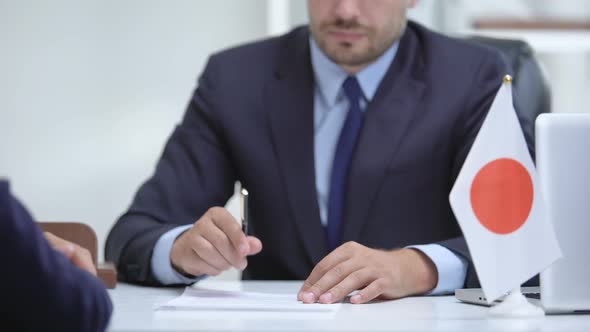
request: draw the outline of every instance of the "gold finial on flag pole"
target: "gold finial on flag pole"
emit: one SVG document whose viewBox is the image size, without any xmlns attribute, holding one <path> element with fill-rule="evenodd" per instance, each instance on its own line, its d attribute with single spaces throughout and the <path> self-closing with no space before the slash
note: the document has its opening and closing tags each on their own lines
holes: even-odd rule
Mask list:
<svg viewBox="0 0 590 332">
<path fill-rule="evenodd" d="M 506 84 L 511 84 L 513 80 L 512 76 L 508 75 L 505 75 L 503 79 L 503 83 Z"/>
</svg>

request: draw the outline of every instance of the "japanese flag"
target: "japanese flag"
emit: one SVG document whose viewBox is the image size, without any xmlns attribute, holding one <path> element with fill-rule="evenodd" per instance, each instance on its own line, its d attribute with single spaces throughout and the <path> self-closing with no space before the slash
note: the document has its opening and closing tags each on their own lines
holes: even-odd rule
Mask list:
<svg viewBox="0 0 590 332">
<path fill-rule="evenodd" d="M 512 102 L 512 91 L 511 78 L 507 76 L 498 92 L 450 193 L 450 203 L 464 235 L 486 299 L 490 303 L 514 289 L 550 265 L 562 255 L 552 227 L 548 219 L 540 189 L 538 177 Z"/>
</svg>

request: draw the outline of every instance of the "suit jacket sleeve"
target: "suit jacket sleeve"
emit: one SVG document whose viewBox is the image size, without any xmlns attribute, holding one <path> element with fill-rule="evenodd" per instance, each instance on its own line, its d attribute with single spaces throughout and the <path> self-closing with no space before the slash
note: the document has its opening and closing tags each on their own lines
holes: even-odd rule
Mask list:
<svg viewBox="0 0 590 332">
<path fill-rule="evenodd" d="M 106 259 L 116 264 L 119 276 L 123 281 L 152 285 L 160 285 L 152 273 L 150 264 L 153 248 L 160 237 L 169 230 L 178 226 L 194 223 L 211 207 L 224 205 L 234 192 L 234 184 L 236 179 L 230 158 L 231 154 L 222 138 L 223 129 L 215 119 L 212 111 L 216 108 L 215 102 L 222 98 L 210 77 L 215 77 L 215 68 L 221 67 L 212 65 L 211 59 L 199 81 L 199 85 L 192 98 L 181 124 L 177 126 L 168 141 L 152 177 L 140 187 L 129 209 L 116 223 L 109 233 L 106 244 Z"/>
<path fill-rule="evenodd" d="M 485 59 L 479 67 L 479 71 L 474 77 L 473 88 L 469 92 L 473 94 L 467 98 L 468 102 L 466 105 L 464 115 L 456 124 L 456 150 L 453 167 L 452 184 L 456 179 L 488 112 L 505 75 L 513 72 L 508 67 L 499 54 L 496 56 Z M 465 258 L 468 262 L 467 274 L 464 287 L 479 287 L 479 282 L 465 239 L 461 236 L 440 242 L 438 243 L 455 253 Z M 531 156 L 534 156 L 534 150 L 532 130 L 533 124 L 519 116 L 521 125 Z M 518 91 L 514 91 L 514 98 L 518 98 Z"/>
<path fill-rule="evenodd" d="M 51 248 L 41 232 L 22 205 L 10 196 L 8 183 L 0 181 L 0 242 L 2 246 L 0 253 L 0 260 L 4 265 L 0 279 L 0 287 L 3 298 L 0 305 L 0 311 L 4 325 L 13 325 L 6 322 L 13 322 L 17 330 L 36 331 L 46 330 L 57 331 L 102 331 L 106 329 L 112 310 L 112 304 L 102 282 L 91 274 L 76 267 L 64 256 Z"/>
</svg>

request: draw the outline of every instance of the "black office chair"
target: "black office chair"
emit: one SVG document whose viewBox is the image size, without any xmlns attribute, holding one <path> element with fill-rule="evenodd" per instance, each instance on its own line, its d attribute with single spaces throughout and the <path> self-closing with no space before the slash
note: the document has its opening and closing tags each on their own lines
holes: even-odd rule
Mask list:
<svg viewBox="0 0 590 332">
<path fill-rule="evenodd" d="M 533 131 L 535 121 L 538 115 L 551 112 L 551 97 L 550 88 L 546 80 L 532 49 L 526 42 L 518 40 L 511 40 L 477 36 L 471 36 L 466 38 L 466 40 L 499 50 L 503 55 L 513 71 L 509 74 L 514 77 L 513 86 L 513 101 L 522 126 L 532 126 Z"/>
</svg>

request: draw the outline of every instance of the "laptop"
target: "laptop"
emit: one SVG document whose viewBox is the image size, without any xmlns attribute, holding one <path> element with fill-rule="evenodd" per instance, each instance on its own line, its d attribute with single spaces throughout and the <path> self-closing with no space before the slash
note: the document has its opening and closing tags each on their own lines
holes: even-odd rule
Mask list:
<svg viewBox="0 0 590 332">
<path fill-rule="evenodd" d="M 554 227 L 562 251 L 563 257 L 540 273 L 540 287 L 522 287 L 522 292 L 531 303 L 541 306 L 547 314 L 570 313 L 590 313 L 590 133 L 590 114 L 557 113 L 541 114 L 535 122 L 536 140 L 536 164 L 540 182 L 540 186 L 546 202 L 548 215 Z M 455 290 L 455 297 L 462 302 L 483 305 L 488 305 L 483 292 L 478 288 Z M 502 297 L 494 303 L 501 302 Z"/>
</svg>

